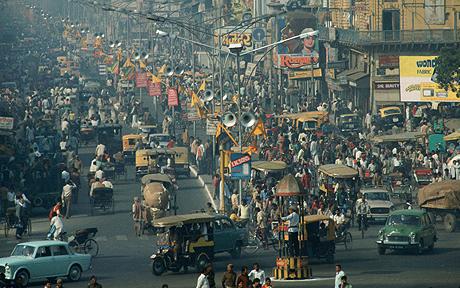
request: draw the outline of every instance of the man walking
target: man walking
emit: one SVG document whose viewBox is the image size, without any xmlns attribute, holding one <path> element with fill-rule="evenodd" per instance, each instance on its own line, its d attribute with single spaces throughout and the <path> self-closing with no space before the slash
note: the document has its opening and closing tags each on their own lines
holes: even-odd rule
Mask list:
<svg viewBox="0 0 460 288">
<path fill-rule="evenodd" d="M 142 236 L 141 235 L 141 223 L 143 219 L 142 218 L 142 212 L 143 208 L 138 197 L 134 197 L 134 201 L 132 207 L 132 214 L 134 223 L 134 227 L 135 235 L 138 237 Z"/>
<path fill-rule="evenodd" d="M 343 271 L 341 266 L 340 264 L 336 264 L 335 268 L 336 268 L 335 284 L 334 288 L 341 288 L 342 277 L 346 276 L 345 275 L 345 272 Z"/>
<path fill-rule="evenodd" d="M 62 193 L 61 196 L 62 203 L 63 203 L 66 210 L 65 217 L 66 219 L 70 218 L 71 214 L 70 214 L 72 199 L 72 190 L 76 188 L 77 186 L 71 181 L 69 179 L 63 187 Z"/>
<path fill-rule="evenodd" d="M 236 280 L 237 276 L 235 272 L 233 270 L 233 264 L 228 264 L 227 267 L 227 269 L 222 278 L 222 288 L 236 288 Z"/>
</svg>

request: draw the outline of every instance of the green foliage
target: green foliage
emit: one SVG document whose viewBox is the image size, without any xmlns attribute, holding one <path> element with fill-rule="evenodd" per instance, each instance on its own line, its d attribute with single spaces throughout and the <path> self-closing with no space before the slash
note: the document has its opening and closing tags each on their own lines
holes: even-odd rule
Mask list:
<svg viewBox="0 0 460 288">
<path fill-rule="evenodd" d="M 444 48 L 436 59 L 436 66 L 437 76 L 436 81 L 440 86 L 446 90 L 449 88 L 454 92 L 457 92 L 457 95 L 460 95 L 460 90 L 457 89 L 460 82 L 460 49 L 454 48 Z"/>
</svg>

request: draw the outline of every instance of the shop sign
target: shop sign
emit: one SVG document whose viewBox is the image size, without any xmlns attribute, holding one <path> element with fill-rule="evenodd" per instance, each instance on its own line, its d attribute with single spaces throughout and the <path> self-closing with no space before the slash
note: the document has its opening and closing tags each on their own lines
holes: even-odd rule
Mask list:
<svg viewBox="0 0 460 288">
<path fill-rule="evenodd" d="M 400 85 L 399 81 L 394 81 L 390 82 L 374 82 L 374 89 L 377 90 L 387 90 L 400 89 Z"/>
<path fill-rule="evenodd" d="M 379 58 L 379 68 L 385 69 L 390 68 L 398 68 L 399 66 L 399 56 L 397 55 L 380 55 Z"/>
<path fill-rule="evenodd" d="M 14 126 L 14 118 L 12 117 L 0 117 L 0 129 L 8 130 L 12 130 Z"/>
</svg>

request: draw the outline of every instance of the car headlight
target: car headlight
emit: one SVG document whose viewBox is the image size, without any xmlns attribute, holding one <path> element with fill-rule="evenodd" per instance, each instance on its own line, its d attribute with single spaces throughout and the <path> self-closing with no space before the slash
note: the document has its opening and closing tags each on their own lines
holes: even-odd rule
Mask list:
<svg viewBox="0 0 460 288">
<path fill-rule="evenodd" d="M 378 235 L 378 239 L 380 240 L 384 240 L 384 231 L 382 230 L 380 230 Z"/>
<path fill-rule="evenodd" d="M 416 241 L 416 234 L 413 232 L 412 231 L 409 235 L 410 239 L 410 243 L 415 243 Z"/>
</svg>

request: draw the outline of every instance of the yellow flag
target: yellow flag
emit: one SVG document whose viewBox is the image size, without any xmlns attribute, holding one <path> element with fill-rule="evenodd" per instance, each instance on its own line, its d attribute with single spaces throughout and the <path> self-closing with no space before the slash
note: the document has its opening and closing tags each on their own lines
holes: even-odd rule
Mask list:
<svg viewBox="0 0 460 288">
<path fill-rule="evenodd" d="M 164 74 L 167 67 L 166 68 L 166 64 L 162 64 L 164 65 L 158 70 L 158 74 Z"/>
<path fill-rule="evenodd" d="M 251 135 L 257 136 L 258 135 L 263 135 L 264 138 L 268 137 L 267 136 L 265 128 L 263 122 L 261 118 L 259 118 L 257 123 L 253 129 L 251 133 Z"/>
<path fill-rule="evenodd" d="M 151 79 L 153 83 L 161 83 L 161 82 L 160 78 L 159 78 L 153 74 L 151 72 Z"/>
<path fill-rule="evenodd" d="M 200 107 L 202 106 L 202 102 L 198 97 L 195 92 L 192 91 L 191 104 L 192 108 L 194 106 Z"/>
<path fill-rule="evenodd" d="M 198 92 L 203 91 L 205 91 L 206 87 L 206 83 L 205 80 L 203 80 L 198 90 Z"/>
<path fill-rule="evenodd" d="M 232 102 L 235 102 L 233 103 L 238 104 L 238 100 L 239 96 L 240 95 L 236 94 L 232 96 Z"/>
<path fill-rule="evenodd" d="M 143 61 L 139 61 L 139 66 L 140 68 L 145 70 L 147 67 Z"/>
<path fill-rule="evenodd" d="M 123 66 L 124 67 L 135 67 L 135 66 L 131 61 L 129 57 L 128 57 L 125 62 Z"/>
</svg>

